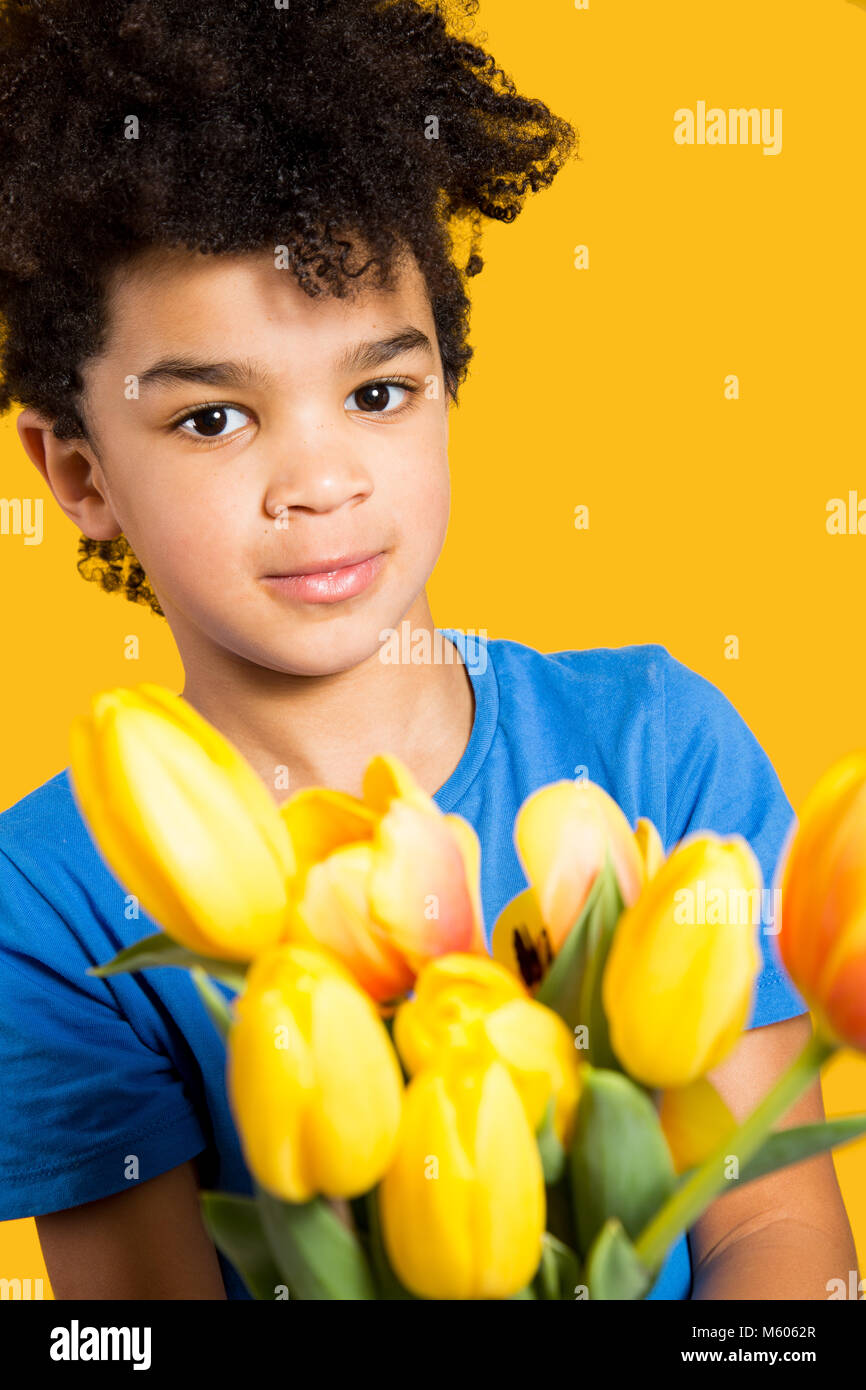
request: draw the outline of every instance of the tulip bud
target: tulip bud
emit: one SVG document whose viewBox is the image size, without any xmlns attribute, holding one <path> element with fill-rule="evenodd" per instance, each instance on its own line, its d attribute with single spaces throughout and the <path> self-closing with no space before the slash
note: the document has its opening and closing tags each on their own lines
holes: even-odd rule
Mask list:
<svg viewBox="0 0 866 1390">
<path fill-rule="evenodd" d="M 262 1187 L 289 1202 L 306 1202 L 319 1193 L 330 1198 L 353 1197 L 371 1189 L 383 1175 L 395 1152 L 404 1086 L 397 1056 L 374 1005 L 335 957 L 316 948 L 286 942 L 256 958 L 249 970 L 243 993 L 236 999 L 236 1021 L 228 1037 L 228 1093 L 248 1166 Z"/>
<path fill-rule="evenodd" d="M 537 894 L 541 915 L 548 929 L 554 954 L 579 914 L 604 861 L 605 845 L 609 849 L 626 906 L 637 898 L 643 884 L 643 865 L 634 835 L 622 810 L 603 788 L 586 779 L 581 781 L 562 780 L 541 788 L 524 801 L 515 820 L 514 839 L 528 879 Z"/>
<path fill-rule="evenodd" d="M 778 939 L 780 955 L 792 979 L 815 1014 L 816 1030 L 832 1041 L 866 1051 L 866 937 L 862 928 L 866 912 L 866 750 L 843 757 L 821 778 L 804 804 L 799 823 L 786 848 L 781 889 L 782 920 Z"/>
<path fill-rule="evenodd" d="M 462 953 L 451 953 L 428 962 L 417 978 L 414 996 L 399 1007 L 394 1020 L 394 1040 L 406 1068 L 412 1076 L 426 1066 L 435 1064 L 446 1050 L 458 1047 L 469 1048 L 477 1046 L 485 1018 L 504 1003 L 529 997 L 521 983 L 503 967 L 486 957 Z"/>
<path fill-rule="evenodd" d="M 451 954 L 429 962 L 419 975 L 414 996 L 399 1007 L 394 1022 L 394 1041 L 409 1074 L 414 1075 L 426 1066 L 437 1066 L 447 1052 L 462 1049 L 481 1059 L 504 1061 L 523 1101 L 529 1123 L 535 1132 L 544 1118 L 550 1098 L 554 1100 L 553 1128 L 564 1145 L 569 1141 L 579 1093 L 579 1066 L 572 1033 L 557 1013 L 531 1000 L 521 983 L 503 967 L 488 958 L 464 954 Z"/>
<path fill-rule="evenodd" d="M 515 819 L 514 841 L 530 886 L 508 904 L 495 924 L 492 939 L 492 955 L 532 987 L 543 977 L 580 914 L 603 865 L 606 849 L 610 854 L 622 898 L 627 905 L 635 901 L 647 876 L 639 843 L 617 803 L 598 785 L 586 779 L 579 781 L 562 780 L 544 786 L 525 799 Z"/>
<path fill-rule="evenodd" d="M 546 1213 L 545 1190 L 540 1155 L 519 1096 L 505 1066 L 498 1061 L 474 1062 L 458 1055 L 440 1067 L 426 1068 L 415 1077 L 407 1089 L 396 1157 L 378 1189 L 385 1249 L 395 1273 L 411 1292 L 428 1299 L 508 1299 L 531 1280 L 540 1261 Z"/>
<path fill-rule="evenodd" d="M 747 1022 L 753 984 L 762 959 L 755 938 L 754 906 L 760 900 L 761 870 L 749 844 L 738 835 L 725 840 L 709 832 L 683 839 L 650 880 L 636 902 L 623 913 L 616 928 L 602 980 L 602 999 L 615 1055 L 633 1078 L 654 1087 L 680 1087 L 711 1070 L 733 1047 Z"/>
<path fill-rule="evenodd" d="M 235 747 L 178 695 L 147 682 L 134 690 L 117 689 L 94 696 L 89 716 L 79 716 L 72 724 L 70 762 L 72 791 L 93 838 L 110 869 L 170 937 L 202 955 L 245 961 L 282 939 L 288 931 L 290 882 L 296 866 L 290 836 L 263 782 Z"/>
</svg>

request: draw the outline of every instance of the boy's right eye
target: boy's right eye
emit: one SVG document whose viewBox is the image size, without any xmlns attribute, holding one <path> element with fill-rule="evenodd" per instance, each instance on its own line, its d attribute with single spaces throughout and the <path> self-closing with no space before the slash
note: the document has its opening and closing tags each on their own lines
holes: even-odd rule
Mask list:
<svg viewBox="0 0 866 1390">
<path fill-rule="evenodd" d="M 177 422 L 175 427 L 195 439 L 215 439 L 234 432 L 250 419 L 246 412 L 228 405 L 215 404 L 200 407 Z M 232 423 L 231 417 L 238 417 L 239 423 Z M 187 425 L 193 425 L 195 429 L 187 429 Z"/>
</svg>

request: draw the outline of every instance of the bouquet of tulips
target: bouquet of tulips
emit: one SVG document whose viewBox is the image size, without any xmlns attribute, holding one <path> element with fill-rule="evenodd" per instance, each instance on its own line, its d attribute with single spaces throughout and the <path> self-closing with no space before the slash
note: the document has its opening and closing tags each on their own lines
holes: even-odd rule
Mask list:
<svg viewBox="0 0 866 1390">
<path fill-rule="evenodd" d="M 656 827 L 642 819 L 634 830 L 606 791 L 587 780 L 554 782 L 529 795 L 517 815 L 513 837 L 529 885 L 501 912 L 486 950 L 481 908 L 479 839 L 465 819 L 441 812 L 395 757 L 376 755 L 365 769 L 362 799 L 319 787 L 300 790 L 279 806 L 241 754 L 180 697 L 154 684 L 100 693 L 72 729 L 70 771 L 76 801 L 109 868 L 162 928 L 90 972 L 99 975 L 162 966 L 187 968 L 227 1046 L 227 1092 L 252 1181 L 252 1195 L 202 1192 L 207 1229 L 258 1299 L 638 1299 L 647 1296 L 671 1247 L 720 1192 L 866 1133 L 866 1114 L 776 1131 L 773 1127 L 837 1047 L 866 1048 L 866 978 L 862 917 L 866 879 L 866 753 L 847 757 L 817 785 L 785 850 L 779 951 L 813 1012 L 816 1033 L 745 1123 L 736 1122 L 706 1075 L 734 1046 L 747 1022 L 760 957 L 755 928 L 762 872 L 746 840 L 691 833 L 666 856 Z"/>
</svg>

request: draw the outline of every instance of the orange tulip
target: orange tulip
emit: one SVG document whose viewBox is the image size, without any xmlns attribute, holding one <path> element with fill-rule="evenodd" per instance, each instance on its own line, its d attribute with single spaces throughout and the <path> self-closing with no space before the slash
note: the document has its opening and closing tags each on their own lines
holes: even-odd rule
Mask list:
<svg viewBox="0 0 866 1390">
<path fill-rule="evenodd" d="M 373 758 L 364 773 L 363 800 L 338 792 L 312 787 L 293 794 L 280 809 L 296 852 L 298 867 L 293 882 L 291 937 L 325 945 L 341 958 L 364 989 L 381 1004 L 405 996 L 426 960 L 451 952 L 485 953 L 480 890 L 480 847 L 474 828 L 457 815 L 444 815 L 394 756 L 382 755 Z"/>
<path fill-rule="evenodd" d="M 859 751 L 839 760 L 820 780 L 806 800 L 797 830 L 788 838 L 781 886 L 782 917 L 778 951 L 792 979 L 814 1012 L 818 1029 L 832 1041 L 866 1051 L 866 751 Z"/>
</svg>

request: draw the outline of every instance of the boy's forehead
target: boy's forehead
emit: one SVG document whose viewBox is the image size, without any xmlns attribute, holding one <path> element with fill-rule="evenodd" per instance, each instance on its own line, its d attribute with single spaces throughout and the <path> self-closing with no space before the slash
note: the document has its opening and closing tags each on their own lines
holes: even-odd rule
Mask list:
<svg viewBox="0 0 866 1390">
<path fill-rule="evenodd" d="M 135 355 L 137 367 L 142 367 L 141 357 L 170 348 L 180 351 L 196 348 L 252 348 L 256 336 L 266 347 L 268 338 L 277 338 L 285 348 L 294 341 L 308 351 L 320 345 L 323 351 L 343 341 L 413 323 L 425 330 L 432 325 L 432 311 L 424 279 L 414 258 L 408 252 L 396 263 L 390 288 L 378 288 L 363 276 L 343 299 L 328 293 L 312 296 L 305 293 L 290 270 L 279 268 L 273 251 L 225 254 L 206 254 L 184 248 L 151 247 L 121 265 L 109 278 L 107 289 L 108 330 L 104 357 Z"/>
</svg>

